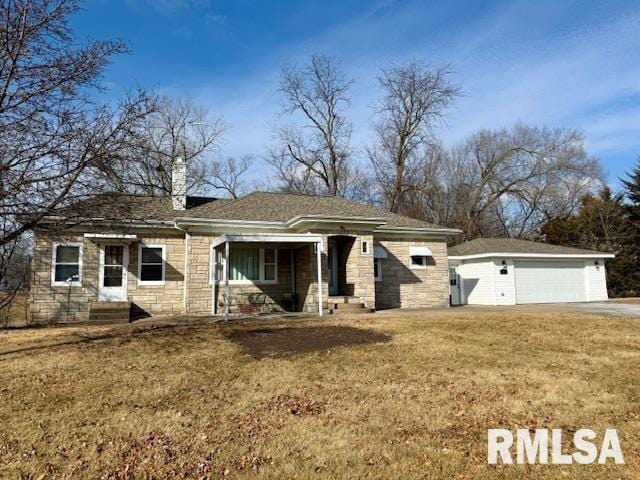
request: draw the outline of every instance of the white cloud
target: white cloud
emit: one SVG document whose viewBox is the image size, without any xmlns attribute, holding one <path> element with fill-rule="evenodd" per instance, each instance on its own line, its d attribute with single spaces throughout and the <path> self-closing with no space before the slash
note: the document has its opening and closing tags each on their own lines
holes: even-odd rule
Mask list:
<svg viewBox="0 0 640 480">
<path fill-rule="evenodd" d="M 474 130 L 510 125 L 519 120 L 542 125 L 576 127 L 584 130 L 591 153 L 599 155 L 640 150 L 639 121 L 640 108 L 636 103 L 623 109 L 614 107 L 623 99 L 640 93 L 640 10 L 586 21 L 571 21 L 573 4 L 519 2 L 487 11 L 463 21 L 453 18 L 448 4 L 431 6 L 390 2 L 381 2 L 359 16 L 295 45 L 285 45 L 254 65 L 252 70 L 241 78 L 227 79 L 217 87 L 202 86 L 195 95 L 225 117 L 232 128 L 227 136 L 226 151 L 236 155 L 247 153 L 261 154 L 271 140 L 269 125 L 276 121 L 279 108 L 276 92 L 279 67 L 285 61 L 306 59 L 311 52 L 327 53 L 339 57 L 349 75 L 356 80 L 352 93 L 352 117 L 354 124 L 354 142 L 361 146 L 369 137 L 370 106 L 378 95 L 375 78 L 380 66 L 418 55 L 436 63 L 450 62 L 455 72 L 455 78 L 465 91 L 441 136 L 449 143 L 456 142 Z"/>
</svg>

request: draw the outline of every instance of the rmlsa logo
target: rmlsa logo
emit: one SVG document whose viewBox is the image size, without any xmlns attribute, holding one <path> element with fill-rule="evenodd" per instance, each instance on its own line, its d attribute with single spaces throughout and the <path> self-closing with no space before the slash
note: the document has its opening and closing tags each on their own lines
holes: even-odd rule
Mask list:
<svg viewBox="0 0 640 480">
<path fill-rule="evenodd" d="M 599 452 L 596 441 L 597 435 L 592 429 L 578 429 L 573 436 L 574 451 L 570 453 L 562 452 L 562 431 L 558 429 L 552 429 L 550 442 L 548 429 L 536 429 L 533 433 L 526 429 L 517 429 L 516 433 L 515 454 L 517 464 L 570 464 L 574 462 L 581 464 L 590 464 L 594 463 L 605 464 L 610 458 L 617 464 L 624 464 L 623 456 L 616 429 L 607 429 L 600 443 Z M 488 464 L 514 464 L 512 454 L 514 447 L 514 440 L 512 432 L 506 429 L 488 429 Z"/>
</svg>

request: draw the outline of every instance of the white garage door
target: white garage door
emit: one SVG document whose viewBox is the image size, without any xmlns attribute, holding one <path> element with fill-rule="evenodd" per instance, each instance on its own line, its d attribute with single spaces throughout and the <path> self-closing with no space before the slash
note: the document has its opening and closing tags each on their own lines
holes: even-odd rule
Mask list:
<svg viewBox="0 0 640 480">
<path fill-rule="evenodd" d="M 517 261 L 515 265 L 516 304 L 539 303 L 572 302 L 587 301 L 586 294 L 586 286 L 584 262 L 568 261 Z"/>
</svg>

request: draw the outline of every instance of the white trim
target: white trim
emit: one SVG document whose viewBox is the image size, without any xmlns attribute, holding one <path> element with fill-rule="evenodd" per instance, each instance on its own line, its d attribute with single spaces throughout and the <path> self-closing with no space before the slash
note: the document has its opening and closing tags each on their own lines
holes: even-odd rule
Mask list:
<svg viewBox="0 0 640 480">
<path fill-rule="evenodd" d="M 336 215 L 311 214 L 304 214 L 295 216 L 287 221 L 285 225 L 292 228 L 304 223 L 338 223 L 361 224 L 375 225 L 379 226 L 384 225 L 388 222 L 388 218 L 380 217 L 348 216 Z"/>
<path fill-rule="evenodd" d="M 378 271 L 376 276 L 374 270 L 374 281 L 377 282 L 381 282 L 382 280 L 382 258 L 378 257 L 379 258 L 374 258 L 374 264 L 377 265 L 377 269 Z"/>
<path fill-rule="evenodd" d="M 410 255 L 409 258 L 409 268 L 411 269 L 418 270 L 422 270 L 427 269 L 427 256 L 421 255 Z M 414 258 L 422 258 L 424 263 L 423 265 L 416 265 L 412 262 Z"/>
<path fill-rule="evenodd" d="M 190 235 L 188 231 L 185 231 L 184 246 L 184 255 L 183 278 L 183 305 L 184 313 L 187 314 L 188 312 L 188 292 L 189 260 L 188 254 L 189 250 L 189 243 Z"/>
<path fill-rule="evenodd" d="M 215 227 L 218 226 L 254 226 L 258 227 L 263 226 L 268 227 L 272 227 L 276 226 L 285 227 L 285 223 L 278 221 L 260 221 L 240 220 L 218 219 L 212 219 L 193 217 L 180 217 L 175 219 L 175 225 L 190 225 L 199 226 L 203 225 Z"/>
<path fill-rule="evenodd" d="M 384 234 L 388 233 L 411 234 L 416 234 L 447 235 L 456 235 L 462 233 L 462 230 L 450 228 L 424 227 L 398 227 L 385 225 L 374 230 L 374 233 Z"/>
<path fill-rule="evenodd" d="M 322 238 L 320 235 L 310 234 L 295 234 L 283 233 L 279 234 L 255 233 L 250 234 L 224 234 L 214 240 L 212 244 L 215 247 L 219 246 L 226 242 L 237 243 L 243 242 L 248 243 L 310 243 L 317 243 L 321 242 Z"/>
<path fill-rule="evenodd" d="M 140 286 L 160 286 L 165 285 L 166 273 L 166 245 L 154 244 L 144 244 L 140 243 L 138 247 L 138 280 L 137 284 Z M 158 248 L 162 249 L 162 280 L 158 281 L 145 281 L 141 279 L 142 261 L 142 248 Z"/>
<path fill-rule="evenodd" d="M 224 269 L 225 292 L 224 299 L 224 320 L 228 322 L 230 310 L 230 295 L 229 272 L 229 265 L 230 247 L 229 242 L 225 242 Z"/>
<path fill-rule="evenodd" d="M 361 254 L 362 255 L 370 255 L 371 253 L 371 242 L 368 240 L 361 240 L 360 242 L 361 250 L 360 248 Z"/>
<path fill-rule="evenodd" d="M 133 241 L 137 239 L 137 235 L 133 234 L 128 234 L 106 233 L 84 233 L 84 238 L 93 238 L 111 240 L 109 239 L 118 240 L 129 240 Z"/>
<path fill-rule="evenodd" d="M 432 251 L 429 248 L 425 246 L 410 246 L 409 249 L 409 255 L 413 257 L 432 257 L 433 255 Z"/>
<path fill-rule="evenodd" d="M 67 287 L 82 287 L 83 269 L 83 254 L 84 246 L 83 242 L 53 242 L 52 251 L 51 278 L 51 286 L 56 287 L 60 286 Z M 78 281 L 56 281 L 55 277 L 57 249 L 58 246 L 62 246 L 79 247 L 78 266 L 79 264 L 78 277 Z M 75 263 L 66 263 L 60 265 L 75 265 Z"/>
<path fill-rule="evenodd" d="M 316 254 L 317 262 L 316 266 L 317 270 L 317 279 L 318 301 L 318 310 L 319 316 L 323 316 L 323 298 L 322 291 L 323 287 L 322 280 L 322 265 L 321 261 L 322 249 L 322 241 L 315 245 L 316 249 Z"/>
<path fill-rule="evenodd" d="M 98 285 L 98 301 L 126 301 L 128 297 L 128 279 L 129 257 L 129 246 L 122 243 L 110 242 L 106 242 L 99 245 Z M 115 299 L 109 299 L 102 295 L 101 294 L 101 290 L 103 294 L 109 292 L 102 289 L 114 289 L 118 287 L 107 287 L 103 286 L 104 278 L 105 256 L 105 246 L 117 246 L 122 247 L 123 251 L 122 264 L 122 284 L 120 288 L 123 295 L 119 298 Z"/>
<path fill-rule="evenodd" d="M 274 247 L 247 247 L 249 248 L 258 250 L 258 269 L 260 278 L 257 280 L 231 280 L 231 263 L 229 263 L 229 285 L 276 285 L 278 282 L 278 249 Z M 276 277 L 272 280 L 265 280 L 264 277 L 264 252 L 266 248 L 272 249 L 275 262 L 275 271 Z M 229 255 L 231 255 L 231 248 L 229 248 Z M 211 250 L 216 249 L 212 245 Z"/>
<path fill-rule="evenodd" d="M 448 260 L 466 260 L 497 257 L 514 258 L 538 258 L 561 259 L 588 259 L 611 258 L 615 258 L 615 254 L 607 253 L 579 254 L 551 254 L 529 253 L 501 253 L 498 252 L 494 253 L 488 253 L 465 255 L 452 255 L 448 256 Z"/>
</svg>

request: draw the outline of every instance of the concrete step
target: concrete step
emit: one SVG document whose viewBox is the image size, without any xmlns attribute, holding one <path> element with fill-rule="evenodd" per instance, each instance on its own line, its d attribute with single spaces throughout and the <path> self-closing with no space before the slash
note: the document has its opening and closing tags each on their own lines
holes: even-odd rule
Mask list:
<svg viewBox="0 0 640 480">
<path fill-rule="evenodd" d="M 100 301 L 91 303 L 89 313 L 89 321 L 108 323 L 127 323 L 130 321 L 131 313 L 131 302 L 106 302 Z"/>
<path fill-rule="evenodd" d="M 361 302 L 359 303 L 336 303 L 332 302 L 328 304 L 328 308 L 333 309 L 348 310 L 352 310 L 365 308 L 365 304 Z"/>
<path fill-rule="evenodd" d="M 350 296 L 329 296 L 327 300 L 328 304 L 339 303 L 345 303 L 343 304 L 352 303 L 362 303 L 362 301 L 360 297 Z"/>
<path fill-rule="evenodd" d="M 115 302 L 107 301 L 98 301 L 94 302 L 91 302 L 90 307 L 91 311 L 112 310 L 129 310 L 131 306 L 131 302 L 125 301 L 113 301 Z"/>
<path fill-rule="evenodd" d="M 118 315 L 112 314 L 106 314 L 102 315 L 89 315 L 89 321 L 93 322 L 102 323 L 129 323 L 130 319 L 128 315 L 116 314 Z"/>
</svg>

